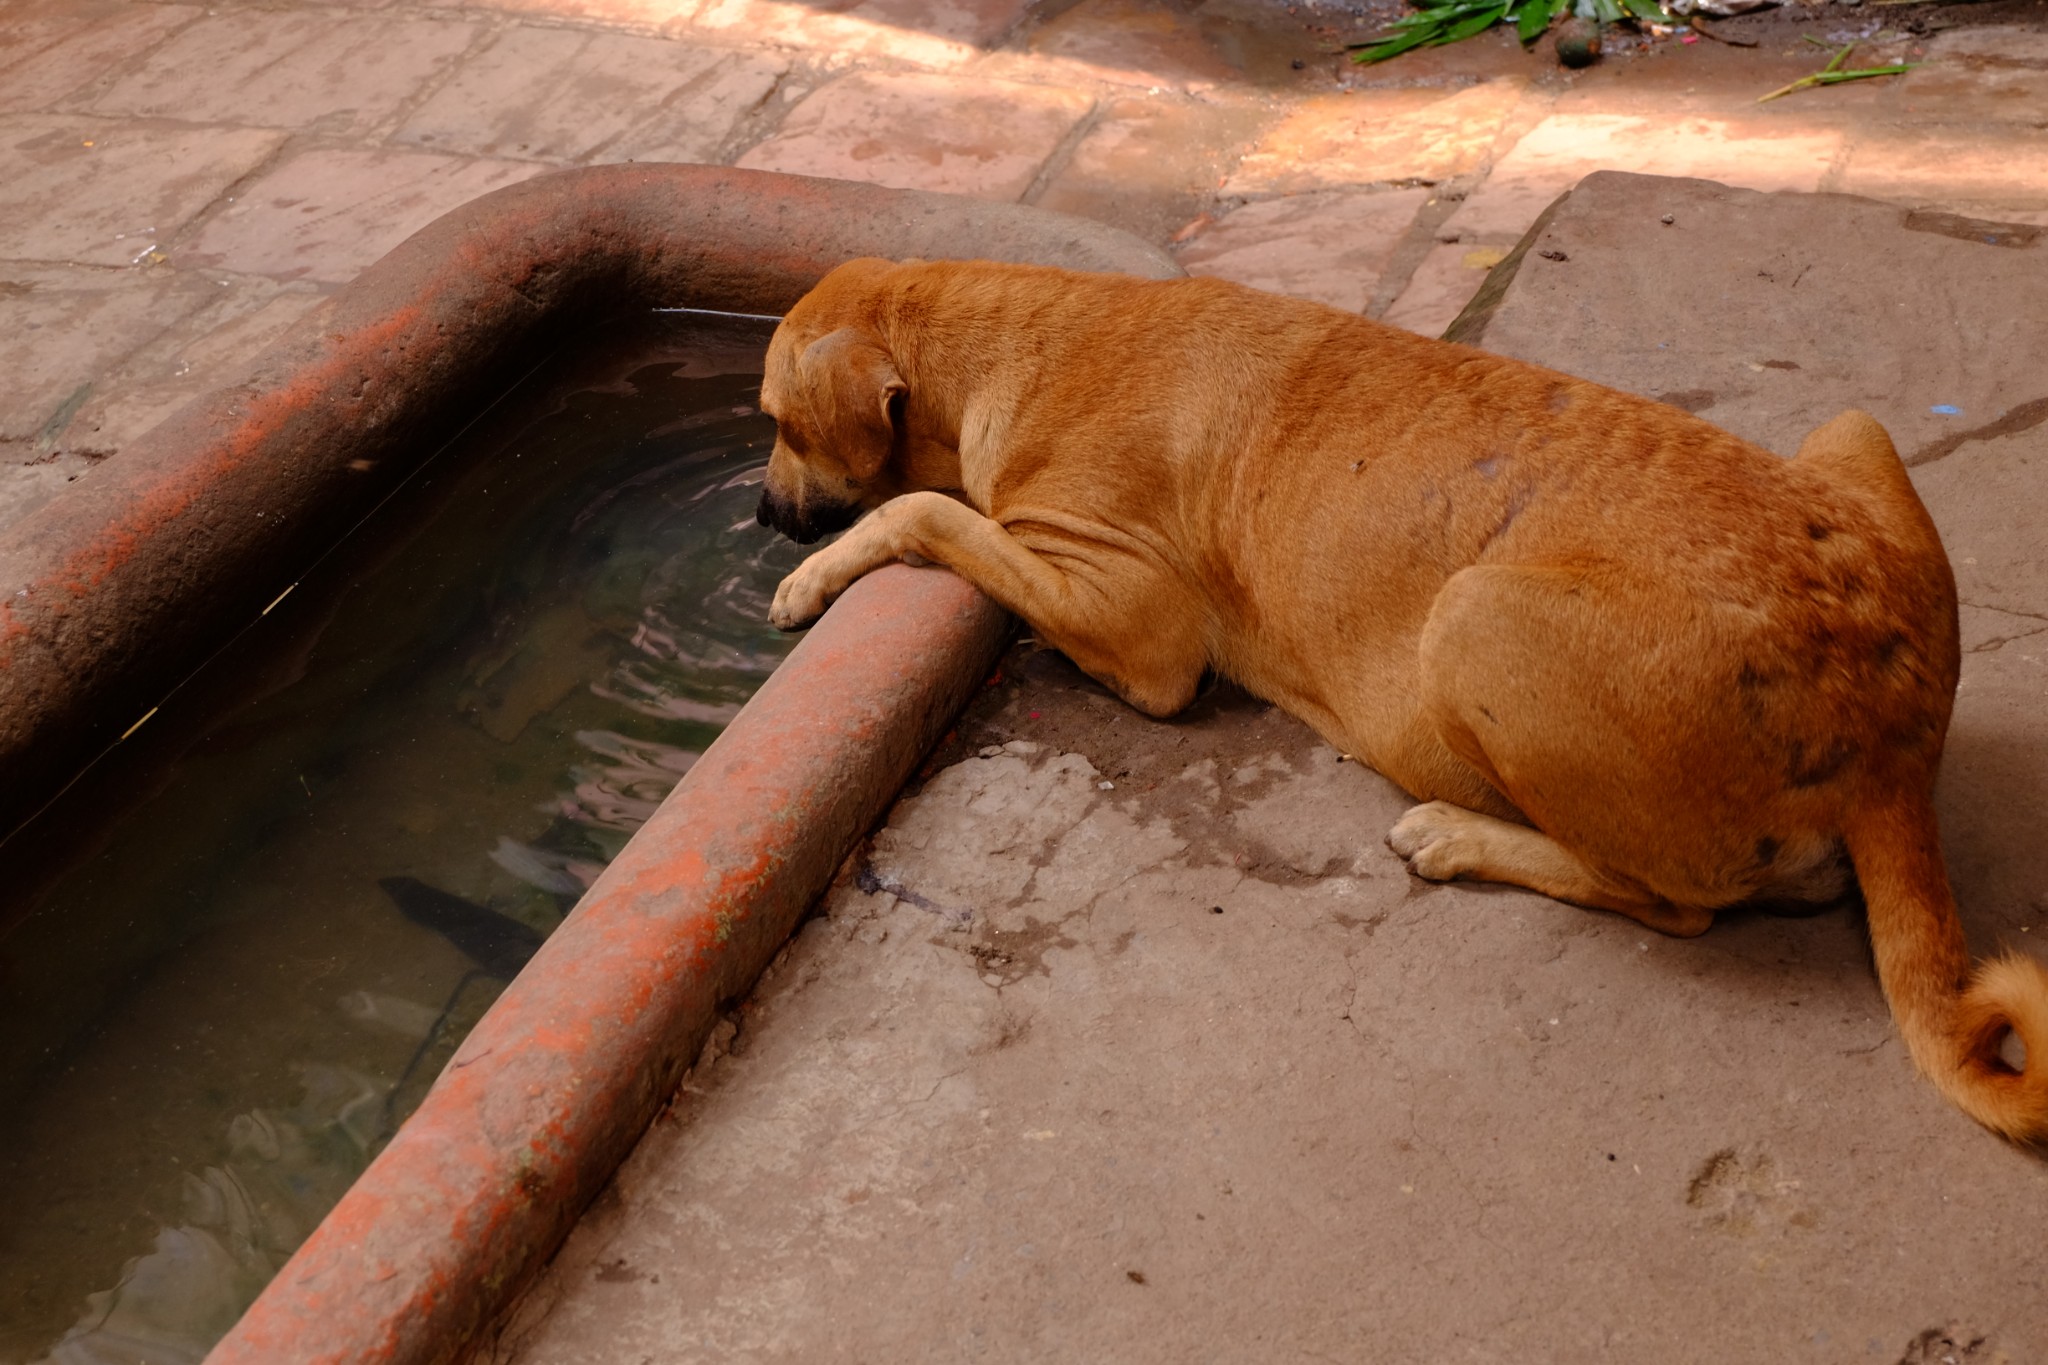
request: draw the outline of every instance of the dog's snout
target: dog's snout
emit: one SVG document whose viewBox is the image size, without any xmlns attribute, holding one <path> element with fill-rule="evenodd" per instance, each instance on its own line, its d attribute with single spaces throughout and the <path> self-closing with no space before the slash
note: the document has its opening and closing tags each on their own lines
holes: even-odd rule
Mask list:
<svg viewBox="0 0 2048 1365">
<path fill-rule="evenodd" d="M 790 499 L 777 496 L 772 489 L 764 487 L 755 518 L 758 522 L 799 544 L 809 544 L 818 538 L 816 533 L 810 529 L 804 509 Z"/>
<path fill-rule="evenodd" d="M 800 545 L 810 545 L 826 535 L 845 528 L 859 516 L 860 508 L 855 504 L 820 503 L 812 500 L 801 504 L 778 496 L 770 489 L 764 488 L 756 516 L 759 523 L 775 530 Z"/>
</svg>

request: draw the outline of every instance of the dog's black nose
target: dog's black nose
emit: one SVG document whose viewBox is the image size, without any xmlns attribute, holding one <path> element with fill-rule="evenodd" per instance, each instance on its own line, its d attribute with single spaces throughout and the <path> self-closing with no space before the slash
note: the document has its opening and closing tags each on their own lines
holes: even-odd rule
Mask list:
<svg viewBox="0 0 2048 1365">
<path fill-rule="evenodd" d="M 765 489 L 757 506 L 756 519 L 758 524 L 772 529 L 775 525 L 771 515 L 770 496 Z"/>
</svg>

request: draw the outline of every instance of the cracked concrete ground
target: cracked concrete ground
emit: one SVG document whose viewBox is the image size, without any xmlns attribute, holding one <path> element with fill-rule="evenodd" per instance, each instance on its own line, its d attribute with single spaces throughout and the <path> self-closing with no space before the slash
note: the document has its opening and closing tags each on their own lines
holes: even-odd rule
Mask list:
<svg viewBox="0 0 2048 1365">
<path fill-rule="evenodd" d="M 950 740 L 700 1062 L 674 1103 L 493 1343 L 500 1365 L 910 1359 L 2005 1362 L 2048 1360 L 2048 1164 L 1980 1132 L 1913 1073 L 1889 1021 L 1854 905 L 1793 919 L 1738 911 L 1686 942 L 1510 888 L 1420 883 L 1380 843 L 1409 799 L 1264 704 L 1220 686 L 1173 723 L 1151 722 L 1028 640 L 1015 648 Z M 1893 425 L 1957 566 L 1966 601 L 1963 683 L 1939 797 L 1952 873 L 1977 950 L 2048 937 L 2048 585 L 2036 527 L 2048 493 L 2048 434 L 2039 368 L 2048 286 L 2026 232 L 1843 197 L 1751 194 L 1697 181 L 1604 175 L 1582 185 L 1535 238 L 1480 336 L 1485 344 L 1688 404 L 1783 451 L 1841 406 L 1864 404 Z M 1633 249 L 1643 231 L 1672 233 L 1668 254 Z M 1862 283 L 1889 264 L 1891 291 Z"/>
</svg>

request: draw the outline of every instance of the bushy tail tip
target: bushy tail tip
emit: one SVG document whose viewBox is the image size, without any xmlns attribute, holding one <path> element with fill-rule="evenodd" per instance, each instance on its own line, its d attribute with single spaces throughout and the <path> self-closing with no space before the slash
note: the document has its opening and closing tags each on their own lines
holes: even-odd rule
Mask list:
<svg viewBox="0 0 2048 1365">
<path fill-rule="evenodd" d="M 2048 969 L 2031 956 L 2009 952 L 1979 964 L 1959 1002 L 1956 1023 L 1961 1045 L 1961 1103 L 1982 1123 L 2012 1140 L 2027 1142 L 2048 1141 Z M 2000 1052 L 2008 1034 L 2017 1035 L 2025 1054 L 2022 1069 L 2015 1069 Z"/>
</svg>

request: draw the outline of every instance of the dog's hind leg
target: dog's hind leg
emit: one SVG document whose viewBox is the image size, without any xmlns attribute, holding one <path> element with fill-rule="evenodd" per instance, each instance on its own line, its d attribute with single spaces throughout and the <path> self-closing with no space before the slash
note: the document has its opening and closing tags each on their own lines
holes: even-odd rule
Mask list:
<svg viewBox="0 0 2048 1365">
<path fill-rule="evenodd" d="M 1030 624 L 1039 635 L 1136 708 L 1154 716 L 1172 715 L 1191 702 L 1208 660 L 1199 617 L 1165 575 L 1127 547 L 1045 523 L 1031 523 L 1037 546 L 958 500 L 926 490 L 891 499 L 859 521 L 840 540 L 810 556 L 777 588 L 770 619 L 781 629 L 795 629 L 814 621 L 855 578 L 909 554 L 949 567 Z"/>
<path fill-rule="evenodd" d="M 1703 932 L 1713 923 L 1714 911 L 1695 907 L 1678 906 L 1596 871 L 1553 839 L 1535 829 L 1436 800 L 1411 809 L 1390 830 L 1386 842 L 1418 876 L 1435 881 L 1463 878 L 1512 884 L 1579 905 L 1619 912 L 1663 933 L 1689 937 Z"/>
<path fill-rule="evenodd" d="M 1789 783 L 1766 726 L 1745 711 L 1741 679 L 1750 614 L 1644 578 L 1631 565 L 1591 560 L 1556 566 L 1483 565 L 1460 570 L 1439 593 L 1417 647 L 1423 723 L 1525 816 L 1530 828 L 1439 805 L 1420 807 L 1397 826 L 1395 842 L 1423 875 L 1508 881 L 1570 902 L 1624 913 L 1666 933 L 1703 931 L 1716 909 L 1745 900 L 1780 881 L 1831 838 L 1822 804 Z"/>
</svg>

